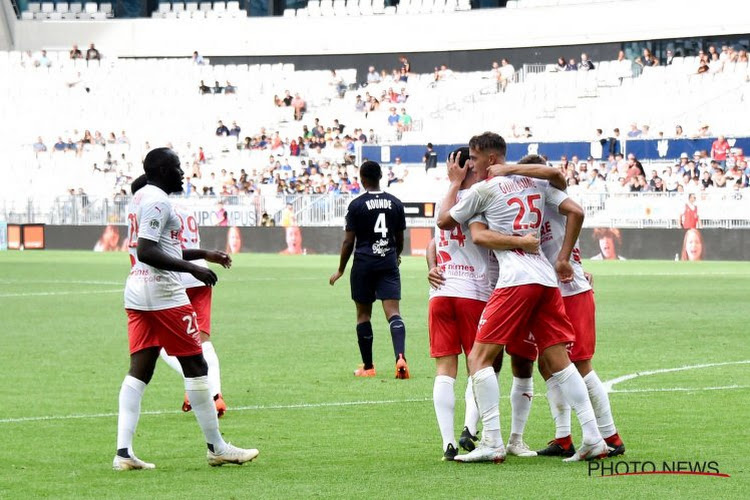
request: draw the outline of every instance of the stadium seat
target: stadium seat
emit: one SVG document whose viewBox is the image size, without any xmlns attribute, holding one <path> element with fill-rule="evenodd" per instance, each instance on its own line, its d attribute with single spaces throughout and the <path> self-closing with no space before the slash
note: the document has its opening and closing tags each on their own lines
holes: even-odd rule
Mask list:
<svg viewBox="0 0 750 500">
<path fill-rule="evenodd" d="M 171 12 L 171 5 L 170 3 L 166 3 L 162 2 L 164 3 L 159 3 L 156 13 L 163 15 L 167 13 Z"/>
<path fill-rule="evenodd" d="M 90 15 L 94 14 L 98 12 L 98 4 L 95 2 L 86 2 L 84 6 L 84 12 Z"/>
<path fill-rule="evenodd" d="M 471 4 L 470 0 L 458 0 L 457 10 L 462 11 L 466 11 L 471 10 Z"/>
<path fill-rule="evenodd" d="M 48 14 L 43 12 L 37 12 L 33 14 L 35 20 L 43 20 L 47 19 Z"/>
<path fill-rule="evenodd" d="M 239 7 L 239 2 L 237 1 L 230 1 L 228 2 L 227 3 L 227 11 L 232 12 L 236 12 L 240 10 Z"/>
<path fill-rule="evenodd" d="M 80 14 L 83 10 L 83 6 L 81 3 L 75 2 L 77 3 L 70 3 L 69 6 L 69 12 L 74 14 L 76 15 Z"/>
<path fill-rule="evenodd" d="M 183 2 L 173 2 L 171 6 L 172 12 L 182 12 L 186 10 L 185 5 Z"/>
<path fill-rule="evenodd" d="M 199 9 L 200 11 L 205 13 L 211 11 L 212 11 L 212 6 L 210 2 L 201 2 L 199 5 Z"/>
<path fill-rule="evenodd" d="M 359 8 L 361 15 L 373 15 L 374 11 L 373 0 L 360 0 L 359 4 Z"/>
<path fill-rule="evenodd" d="M 33 20 L 34 18 L 35 13 L 34 13 L 30 11 L 23 11 L 21 14 L 21 19 L 24 20 Z"/>
<path fill-rule="evenodd" d="M 359 3 L 359 0 L 346 0 L 346 6 L 347 14 L 350 16 L 357 16 L 361 15 Z"/>
<path fill-rule="evenodd" d="M 283 13 L 283 17 L 294 17 L 296 16 L 296 12 L 295 9 L 290 9 L 292 8 L 288 9 L 285 9 Z"/>
<path fill-rule="evenodd" d="M 346 7 L 346 0 L 333 0 L 333 14 L 339 17 L 348 15 Z"/>
<path fill-rule="evenodd" d="M 332 16 L 334 15 L 333 4 L 333 0 L 321 0 L 320 5 L 320 7 L 321 15 L 326 16 Z"/>
<path fill-rule="evenodd" d="M 110 18 L 114 17 L 113 7 L 112 3 L 101 3 L 100 6 L 99 11 L 104 14 L 105 14 L 105 17 Z"/>
<path fill-rule="evenodd" d="M 33 14 L 39 12 L 41 12 L 41 3 L 37 2 L 32 2 L 28 4 L 28 9 L 27 11 L 32 13 Z"/>
<path fill-rule="evenodd" d="M 453 12 L 457 10 L 457 0 L 446 0 L 446 1 L 443 12 Z"/>
<path fill-rule="evenodd" d="M 69 6 L 68 2 L 58 2 L 55 6 L 55 11 L 61 14 L 66 13 L 69 11 Z"/>
<path fill-rule="evenodd" d="M 217 3 L 216 0 L 213 4 L 213 11 L 217 13 L 222 13 L 226 12 L 226 3 L 222 1 L 218 1 Z"/>
<path fill-rule="evenodd" d="M 52 12 L 48 14 L 48 19 L 51 20 L 61 20 L 62 18 L 62 13 L 58 12 Z"/>
<path fill-rule="evenodd" d="M 320 1 L 318 0 L 313 0 L 308 2 L 307 10 L 310 17 L 317 17 L 321 15 Z"/>
<path fill-rule="evenodd" d="M 54 11 L 54 3 L 50 2 L 43 2 L 41 5 L 41 12 L 47 14 L 48 14 Z"/>
<path fill-rule="evenodd" d="M 372 0 L 372 10 L 373 14 L 384 14 L 385 12 L 385 1 L 383 0 Z M 395 7 L 394 9 L 394 14 L 395 12 Z"/>
</svg>

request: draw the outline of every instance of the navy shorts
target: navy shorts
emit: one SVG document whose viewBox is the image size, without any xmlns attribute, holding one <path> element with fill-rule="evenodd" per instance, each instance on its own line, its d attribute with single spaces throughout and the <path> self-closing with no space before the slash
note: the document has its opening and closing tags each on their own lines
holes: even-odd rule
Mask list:
<svg viewBox="0 0 750 500">
<path fill-rule="evenodd" d="M 354 263 L 350 274 L 351 296 L 355 302 L 363 304 L 370 304 L 376 300 L 401 300 L 401 295 L 400 271 L 398 267 L 382 269 L 373 269 L 368 266 L 357 263 Z"/>
</svg>

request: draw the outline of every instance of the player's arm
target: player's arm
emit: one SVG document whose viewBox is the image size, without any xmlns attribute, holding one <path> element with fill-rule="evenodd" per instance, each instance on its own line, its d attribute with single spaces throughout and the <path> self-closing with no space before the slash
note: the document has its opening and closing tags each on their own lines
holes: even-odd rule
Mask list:
<svg viewBox="0 0 750 500">
<path fill-rule="evenodd" d="M 570 263 L 571 255 L 576 242 L 578 240 L 584 219 L 584 212 L 581 206 L 570 198 L 566 198 L 558 207 L 559 213 L 566 217 L 565 235 L 564 235 L 562 247 L 557 257 L 555 268 L 561 282 L 570 282 L 573 278 L 573 269 Z"/>
<path fill-rule="evenodd" d="M 160 249 L 157 242 L 147 238 L 139 237 L 137 244 L 137 256 L 139 261 L 156 268 L 168 271 L 186 272 L 191 274 L 197 279 L 209 286 L 213 286 L 217 283 L 218 279 L 215 273 L 209 269 L 194 264 L 186 260 L 176 258 L 171 256 Z"/>
<path fill-rule="evenodd" d="M 399 266 L 401 262 L 401 255 L 403 251 L 404 243 L 404 231 L 400 230 L 395 232 L 396 249 L 397 255 L 397 259 Z"/>
<path fill-rule="evenodd" d="M 346 231 L 344 240 L 341 247 L 339 268 L 329 279 L 329 283 L 332 287 L 336 281 L 344 274 L 348 261 L 353 253 L 355 242 L 355 231 Z M 403 239 L 403 232 L 402 237 Z M 403 247 L 403 240 L 402 245 Z"/>
<path fill-rule="evenodd" d="M 467 169 L 459 166 L 460 152 L 454 157 L 452 153 L 447 160 L 447 169 L 448 177 L 451 183 L 449 188 L 439 206 L 439 210 L 437 220 L 437 224 L 440 229 L 447 230 L 452 230 L 460 223 L 451 216 L 450 211 L 456 204 L 457 196 L 461 185 L 467 173 Z"/>
<path fill-rule="evenodd" d="M 190 261 L 202 259 L 206 260 L 206 261 L 222 265 L 225 268 L 230 268 L 232 263 L 231 257 L 223 251 L 198 249 L 183 249 L 183 259 Z"/>
<path fill-rule="evenodd" d="M 521 175 L 546 180 L 554 187 L 561 190 L 565 190 L 567 186 L 566 180 L 564 175 L 560 169 L 554 168 L 541 164 L 496 164 L 489 167 L 489 174 L 494 177 L 495 176 Z"/>
<path fill-rule="evenodd" d="M 437 264 L 437 256 L 435 240 L 433 238 L 428 245 L 426 252 L 426 257 L 428 268 L 428 274 L 427 278 L 431 288 L 438 289 L 446 282 L 441 269 Z"/>
<path fill-rule="evenodd" d="M 469 227 L 471 232 L 472 241 L 477 245 L 494 250 L 505 250 L 520 249 L 527 253 L 539 253 L 539 240 L 534 233 L 530 233 L 520 236 L 507 235 L 490 229 L 482 222 L 471 222 Z"/>
</svg>

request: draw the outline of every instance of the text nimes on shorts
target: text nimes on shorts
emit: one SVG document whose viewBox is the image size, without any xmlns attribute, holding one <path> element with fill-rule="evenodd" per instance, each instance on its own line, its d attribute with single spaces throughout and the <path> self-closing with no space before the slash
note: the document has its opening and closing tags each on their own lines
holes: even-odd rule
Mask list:
<svg viewBox="0 0 750 500">
<path fill-rule="evenodd" d="M 375 198 L 377 199 L 370 199 L 365 202 L 369 210 L 378 209 L 392 209 L 392 201 L 388 199 Z"/>
<path fill-rule="evenodd" d="M 378 255 L 384 258 L 389 249 L 388 244 L 388 239 L 381 239 L 372 244 L 372 250 L 374 255 Z"/>
</svg>

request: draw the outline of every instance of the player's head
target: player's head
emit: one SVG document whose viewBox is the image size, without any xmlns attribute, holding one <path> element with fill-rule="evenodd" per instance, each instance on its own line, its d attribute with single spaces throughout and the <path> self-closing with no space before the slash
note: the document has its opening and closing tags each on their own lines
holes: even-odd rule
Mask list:
<svg viewBox="0 0 750 500">
<path fill-rule="evenodd" d="M 182 183 L 184 172 L 181 170 L 179 157 L 171 149 L 163 147 L 151 150 L 146 156 L 144 160 L 144 168 L 145 174 L 149 182 L 156 185 L 168 193 L 179 192 L 183 190 Z"/>
<path fill-rule="evenodd" d="M 134 180 L 131 184 L 131 194 L 134 194 L 142 188 L 147 185 L 147 176 L 144 174 Z"/>
<path fill-rule="evenodd" d="M 360 166 L 360 177 L 365 188 L 377 188 L 382 177 L 382 170 L 380 165 L 376 162 L 367 160 Z"/>
<path fill-rule="evenodd" d="M 472 168 L 473 164 L 469 161 L 470 159 L 470 151 L 469 147 L 460 147 L 453 151 L 451 154 L 454 159 L 458 158 L 458 163 L 461 168 L 466 168 L 464 167 Z M 467 166 L 467 162 L 469 163 Z"/>
<path fill-rule="evenodd" d="M 534 154 L 530 154 L 525 156 L 518 161 L 518 164 L 537 164 L 546 165 L 547 163 L 544 157 Z"/>
<path fill-rule="evenodd" d="M 470 157 L 474 165 L 474 169 L 480 181 L 487 177 L 487 169 L 494 164 L 504 163 L 507 149 L 505 141 L 500 135 L 492 132 L 486 132 L 482 134 L 472 137 L 469 143 L 470 153 Z"/>
</svg>

